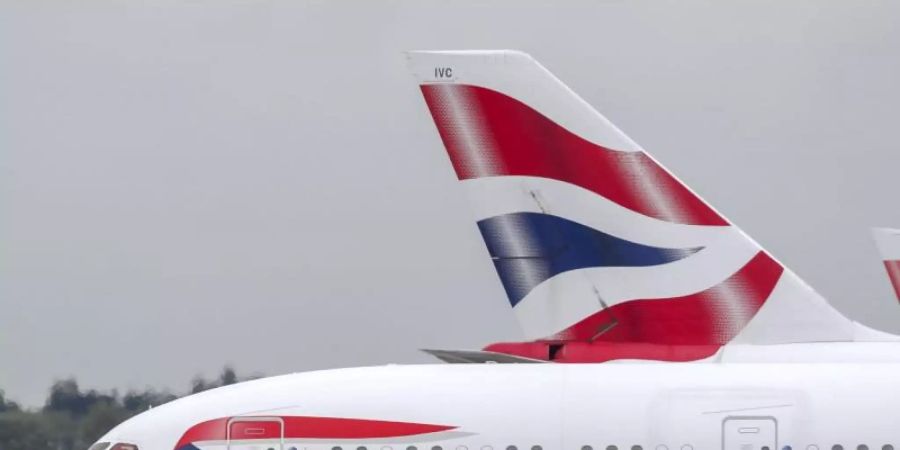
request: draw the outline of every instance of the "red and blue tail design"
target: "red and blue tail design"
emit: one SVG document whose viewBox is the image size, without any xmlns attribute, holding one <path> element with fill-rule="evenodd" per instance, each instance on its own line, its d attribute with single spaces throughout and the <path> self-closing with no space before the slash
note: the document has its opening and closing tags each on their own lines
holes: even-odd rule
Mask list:
<svg viewBox="0 0 900 450">
<path fill-rule="evenodd" d="M 528 212 L 517 212 L 479 220 L 478 225 L 494 264 L 513 307 L 538 285 L 563 272 L 594 267 L 639 267 L 661 265 L 682 259 L 700 250 L 701 248 L 672 249 L 644 245 L 619 238 L 554 215 Z"/>
<path fill-rule="evenodd" d="M 473 199 L 477 223 L 510 302 L 528 338 L 547 343 L 619 343 L 666 346 L 697 346 L 704 354 L 730 342 L 775 343 L 852 340 L 852 323 L 834 310 L 822 298 L 721 215 L 531 57 L 523 53 L 511 51 L 409 52 L 409 61 L 458 179 Z M 620 358 L 647 359 L 638 354 Z"/>
</svg>

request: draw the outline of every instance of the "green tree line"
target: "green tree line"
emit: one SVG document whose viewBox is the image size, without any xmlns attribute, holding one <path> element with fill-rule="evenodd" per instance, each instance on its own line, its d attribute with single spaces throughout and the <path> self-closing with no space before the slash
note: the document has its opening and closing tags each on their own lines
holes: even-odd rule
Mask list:
<svg viewBox="0 0 900 450">
<path fill-rule="evenodd" d="M 179 396 L 164 390 L 146 389 L 142 391 L 133 390 L 121 395 L 116 391 L 82 390 L 74 378 L 57 380 L 50 388 L 44 407 L 35 409 L 24 408 L 7 398 L 4 391 L 0 389 L 0 450 L 85 450 L 110 429 L 127 419 L 150 408 L 175 400 Z M 226 366 L 215 380 L 207 380 L 199 376 L 192 380 L 190 394 L 243 381 L 231 367 Z"/>
</svg>

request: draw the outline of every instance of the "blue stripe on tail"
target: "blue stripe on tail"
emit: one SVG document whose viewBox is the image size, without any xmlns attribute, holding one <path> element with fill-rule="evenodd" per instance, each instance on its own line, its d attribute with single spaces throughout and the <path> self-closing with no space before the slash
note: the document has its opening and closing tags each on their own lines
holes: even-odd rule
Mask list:
<svg viewBox="0 0 900 450">
<path fill-rule="evenodd" d="M 539 284 L 556 275 L 567 271 L 592 267 L 635 267 L 659 265 L 679 260 L 697 252 L 703 248 L 676 249 L 652 247 L 625 240 L 560 217 L 539 213 L 521 212 L 492 217 L 479 221 L 478 225 L 510 302 L 513 307 Z"/>
</svg>

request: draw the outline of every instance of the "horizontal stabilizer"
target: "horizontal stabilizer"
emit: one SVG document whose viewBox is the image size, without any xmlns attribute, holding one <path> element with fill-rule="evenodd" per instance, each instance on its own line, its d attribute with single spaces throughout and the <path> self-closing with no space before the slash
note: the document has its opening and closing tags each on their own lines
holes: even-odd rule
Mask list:
<svg viewBox="0 0 900 450">
<path fill-rule="evenodd" d="M 543 363 L 544 361 L 499 353 L 487 351 L 455 350 L 448 350 L 422 349 L 422 351 L 439 359 L 442 361 L 453 364 L 466 364 L 497 363 L 501 364 L 520 363 Z"/>
</svg>

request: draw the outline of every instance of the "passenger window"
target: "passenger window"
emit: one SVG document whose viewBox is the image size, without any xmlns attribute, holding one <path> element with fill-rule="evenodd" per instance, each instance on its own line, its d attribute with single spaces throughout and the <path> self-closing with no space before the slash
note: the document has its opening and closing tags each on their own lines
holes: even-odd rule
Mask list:
<svg viewBox="0 0 900 450">
<path fill-rule="evenodd" d="M 342 450 L 342 447 L 338 446 L 333 446 L 331 450 Z"/>
<path fill-rule="evenodd" d="M 539 445 L 535 445 L 531 447 L 531 450 L 542 450 L 542 447 Z"/>
<path fill-rule="evenodd" d="M 608 445 L 606 448 L 606 450 L 618 450 L 616 445 Z"/>
<path fill-rule="evenodd" d="M 589 445 L 585 445 L 581 447 L 581 450 L 593 450 L 592 446 Z"/>
<path fill-rule="evenodd" d="M 433 445 L 432 450 L 442 450 L 442 447 L 438 445 L 439 446 L 434 446 Z"/>
<path fill-rule="evenodd" d="M 869 450 L 867 445 L 863 444 L 861 444 L 857 446 L 857 450 Z"/>
<path fill-rule="evenodd" d="M 108 442 L 99 442 L 90 447 L 89 450 L 106 450 L 111 444 Z"/>
<path fill-rule="evenodd" d="M 894 450 L 894 449 L 893 445 L 887 444 L 886 444 L 882 446 L 882 450 Z"/>
<path fill-rule="evenodd" d="M 366 450 L 368 449 L 364 446 L 358 446 L 356 450 Z"/>
<path fill-rule="evenodd" d="M 506 447 L 506 450 L 517 450 L 517 447 L 515 445 L 511 445 Z"/>
<path fill-rule="evenodd" d="M 631 450 L 642 450 L 642 446 L 638 445 L 633 445 L 631 448 Z"/>
<path fill-rule="evenodd" d="M 832 446 L 832 450 L 843 450 L 843 446 L 838 444 Z"/>
<path fill-rule="evenodd" d="M 406 447 L 406 450 L 417 450 L 417 447 L 415 446 L 410 446 Z"/>
</svg>

